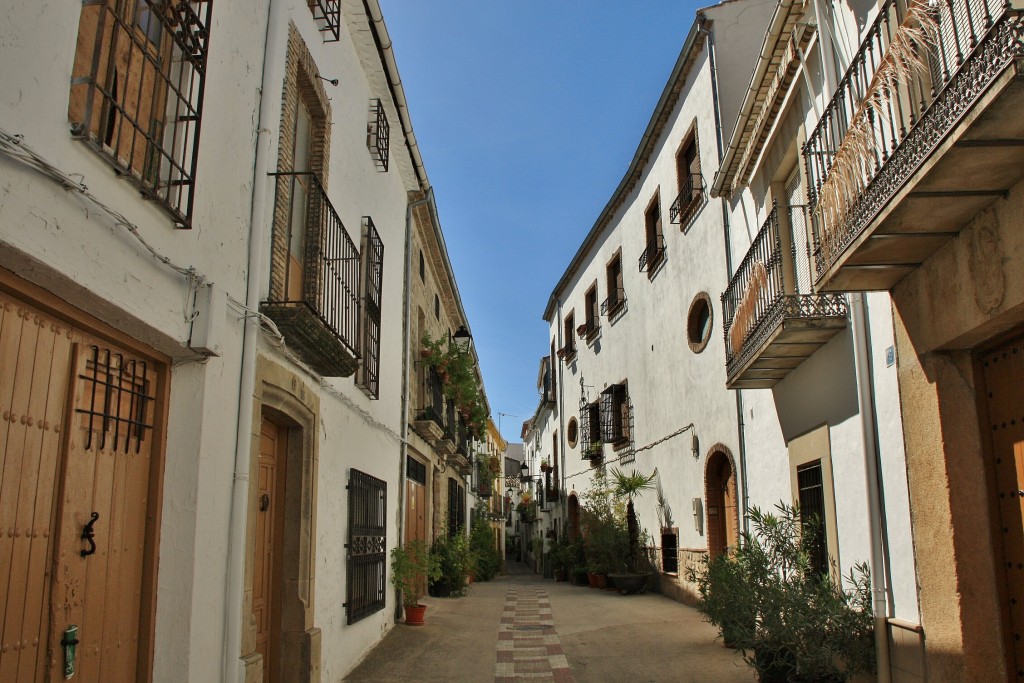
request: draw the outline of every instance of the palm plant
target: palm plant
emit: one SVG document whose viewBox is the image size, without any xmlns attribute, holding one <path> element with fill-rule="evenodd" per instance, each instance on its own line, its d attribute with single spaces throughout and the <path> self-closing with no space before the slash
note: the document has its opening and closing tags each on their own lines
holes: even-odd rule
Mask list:
<svg viewBox="0 0 1024 683">
<path fill-rule="evenodd" d="M 634 507 L 634 498 L 640 495 L 646 490 L 650 490 L 655 488 L 654 482 L 658 475 L 657 469 L 650 475 L 644 475 L 634 469 L 631 474 L 627 474 L 614 467 L 611 472 L 614 481 L 612 489 L 614 496 L 627 498 L 627 525 L 629 544 L 629 562 L 632 571 L 637 571 L 640 530 Z"/>
</svg>

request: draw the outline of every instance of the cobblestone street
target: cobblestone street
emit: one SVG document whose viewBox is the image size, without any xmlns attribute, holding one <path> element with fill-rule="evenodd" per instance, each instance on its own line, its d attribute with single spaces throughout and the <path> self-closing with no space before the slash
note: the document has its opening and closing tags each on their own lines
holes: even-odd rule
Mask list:
<svg viewBox="0 0 1024 683">
<path fill-rule="evenodd" d="M 350 682 L 431 681 L 594 683 L 705 681 L 748 682 L 755 679 L 737 652 L 724 647 L 696 610 L 654 593 L 629 596 L 545 580 L 531 573 L 512 573 L 487 583 L 474 583 L 467 597 L 455 599 L 426 598 L 427 614 L 425 627 L 396 626 L 345 680 Z"/>
</svg>

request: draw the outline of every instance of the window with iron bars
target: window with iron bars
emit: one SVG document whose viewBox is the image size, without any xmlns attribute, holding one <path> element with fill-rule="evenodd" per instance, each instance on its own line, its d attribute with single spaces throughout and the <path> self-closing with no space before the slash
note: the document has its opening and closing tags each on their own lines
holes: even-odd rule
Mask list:
<svg viewBox="0 0 1024 683">
<path fill-rule="evenodd" d="M 341 21 L 340 0 L 307 0 L 315 22 L 323 35 L 324 42 L 337 42 L 340 38 L 340 27 Z"/>
<path fill-rule="evenodd" d="M 352 624 L 384 609 L 386 597 L 386 521 L 387 483 L 353 468 L 350 472 L 348 490 L 348 531 L 346 584 L 346 604 L 347 624 Z"/>
<path fill-rule="evenodd" d="M 698 143 L 695 128 L 681 145 L 676 155 L 676 170 L 678 194 L 670 208 L 670 222 L 681 225 L 684 231 L 705 201 L 704 183 L 701 168 Z"/>
<path fill-rule="evenodd" d="M 370 119 L 367 125 L 367 146 L 377 167 L 384 172 L 388 172 L 389 162 L 389 143 L 390 129 L 388 120 L 381 99 L 371 100 L 370 113 Z"/>
<path fill-rule="evenodd" d="M 362 330 L 360 367 L 357 373 L 357 384 L 373 399 L 379 399 L 382 286 L 384 247 L 371 218 L 367 216 L 363 218 L 361 249 L 362 289 L 362 305 L 361 318 Z"/>
<path fill-rule="evenodd" d="M 455 537 L 465 525 L 465 489 L 456 478 L 448 478 L 448 532 L 450 537 Z"/>
<path fill-rule="evenodd" d="M 656 193 L 644 214 L 646 247 L 639 260 L 639 272 L 647 272 L 652 276 L 658 264 L 664 259 L 664 243 L 660 205 L 660 195 Z"/>
<path fill-rule="evenodd" d="M 582 396 L 580 407 L 579 434 L 579 444 L 583 459 L 592 460 L 600 458 L 602 441 L 601 420 L 600 406 L 598 402 L 589 402 Z"/>
<path fill-rule="evenodd" d="M 598 300 L 597 281 L 588 289 L 585 295 L 585 326 L 582 327 L 584 337 L 590 338 L 597 333 L 600 327 L 600 310 Z"/>
<path fill-rule="evenodd" d="M 69 103 L 69 117 L 72 135 L 88 144 L 147 197 L 164 206 L 179 227 L 190 228 L 193 214 L 197 160 L 203 106 L 212 2 L 208 0 L 161 2 L 157 0 L 96 0 L 82 3 Z"/>
<path fill-rule="evenodd" d="M 558 352 L 559 357 L 565 360 L 571 359 L 576 354 L 575 331 L 575 322 L 574 311 L 570 311 L 564 318 L 563 323 L 563 331 L 564 345 Z"/>
<path fill-rule="evenodd" d="M 621 443 L 630 439 L 630 423 L 628 391 L 626 383 L 619 383 L 611 386 L 604 390 L 601 397 L 602 402 L 601 421 L 603 440 L 613 444 Z"/>
<path fill-rule="evenodd" d="M 601 306 L 601 313 L 608 316 L 612 316 L 624 304 L 625 299 L 623 275 L 621 259 L 621 253 L 617 252 L 613 258 L 606 267 L 606 283 L 608 295 Z"/>
</svg>

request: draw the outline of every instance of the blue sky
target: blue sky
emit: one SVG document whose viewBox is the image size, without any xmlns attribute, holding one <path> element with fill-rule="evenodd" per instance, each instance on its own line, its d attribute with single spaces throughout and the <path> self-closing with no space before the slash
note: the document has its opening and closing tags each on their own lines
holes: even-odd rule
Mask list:
<svg viewBox="0 0 1024 683">
<path fill-rule="evenodd" d="M 518 442 L 520 424 L 535 411 L 539 398 L 535 386 L 539 359 L 548 351 L 547 328 L 541 317 L 550 293 L 627 169 L 700 5 L 691 1 L 651 0 L 380 0 L 407 96 L 413 125 L 437 200 L 440 219 L 480 360 L 492 414 L 507 438 Z"/>
</svg>

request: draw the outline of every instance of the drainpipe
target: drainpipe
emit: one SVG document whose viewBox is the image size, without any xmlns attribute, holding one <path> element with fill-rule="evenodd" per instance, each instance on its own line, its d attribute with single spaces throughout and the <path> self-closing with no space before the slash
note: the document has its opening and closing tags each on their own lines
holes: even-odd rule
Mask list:
<svg viewBox="0 0 1024 683">
<path fill-rule="evenodd" d="M 742 488 L 742 524 L 744 533 L 749 533 L 749 523 L 748 516 L 749 502 L 747 480 L 744 411 L 741 389 L 736 389 L 734 393 L 736 405 L 740 469 L 740 480 Z M 714 37 L 713 31 L 702 30 L 706 32 L 711 75 L 713 104 L 716 127 L 716 137 L 719 165 L 724 159 L 724 144 L 718 97 L 718 84 Z M 723 193 L 721 197 L 727 276 L 731 277 L 733 271 L 731 251 L 730 224 L 727 200 Z"/>
<path fill-rule="evenodd" d="M 235 449 L 228 536 L 228 560 L 225 590 L 225 633 L 222 645 L 223 681 L 244 683 L 244 671 L 239 667 L 242 620 L 250 452 L 253 428 L 253 401 L 256 369 L 256 346 L 260 332 L 258 320 L 250 314 L 244 318 Z M 253 312 L 259 307 L 262 282 L 263 246 L 269 239 L 267 232 L 266 210 L 268 186 L 268 165 L 271 157 L 272 131 L 264 126 L 275 119 L 279 99 L 267 95 L 278 81 L 276 65 L 284 51 L 281 37 L 284 33 L 279 17 L 273 13 L 274 1 L 268 0 L 264 54 L 253 171 L 253 190 L 251 207 L 245 306 Z"/>
<path fill-rule="evenodd" d="M 887 613 L 887 599 L 888 591 L 886 584 L 888 558 L 883 538 L 885 531 L 883 526 L 884 512 L 882 506 L 883 494 L 879 478 L 880 467 L 873 380 L 871 374 L 870 333 L 866 302 L 863 293 L 851 293 L 850 297 L 855 364 L 857 377 L 867 491 L 867 507 L 871 544 L 870 552 L 872 597 L 872 606 L 877 664 L 877 680 L 881 683 L 889 683 L 890 677 Z"/>
<path fill-rule="evenodd" d="M 424 198 L 407 204 L 405 244 L 406 248 L 405 271 L 403 297 L 404 310 L 403 329 L 403 344 L 401 410 L 401 437 L 398 492 L 398 546 L 404 545 L 406 530 L 404 526 L 405 483 L 407 475 L 409 422 L 408 416 L 410 389 L 410 373 L 412 346 L 415 341 L 410 338 L 412 305 L 411 298 L 412 266 L 413 258 L 412 235 L 412 215 L 415 208 L 431 201 L 433 197 L 433 187 L 428 187 Z M 395 589 L 395 621 L 401 620 L 403 609 L 398 589 Z"/>
</svg>

